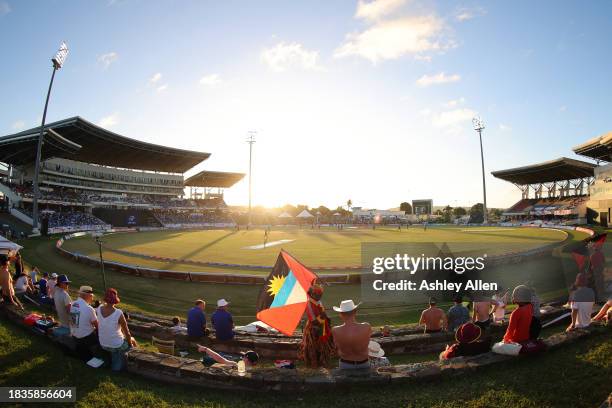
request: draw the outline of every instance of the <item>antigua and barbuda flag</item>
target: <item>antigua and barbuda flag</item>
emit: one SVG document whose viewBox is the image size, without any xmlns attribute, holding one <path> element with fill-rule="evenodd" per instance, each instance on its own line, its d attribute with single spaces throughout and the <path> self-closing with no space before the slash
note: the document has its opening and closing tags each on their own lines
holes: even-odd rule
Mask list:
<svg viewBox="0 0 612 408">
<path fill-rule="evenodd" d="M 312 272 L 282 249 L 274 267 L 266 280 L 258 298 L 257 309 L 257 318 L 287 336 L 292 336 L 305 311 L 308 300 L 308 290 L 318 276 Z"/>
</svg>

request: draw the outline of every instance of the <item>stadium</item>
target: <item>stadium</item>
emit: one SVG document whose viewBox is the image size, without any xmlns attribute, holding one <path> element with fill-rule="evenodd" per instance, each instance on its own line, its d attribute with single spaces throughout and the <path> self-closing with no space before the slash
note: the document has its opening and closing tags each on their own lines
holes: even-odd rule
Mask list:
<svg viewBox="0 0 612 408">
<path fill-rule="evenodd" d="M 485 251 L 494 256 L 505 256 L 512 252 L 529 252 L 588 239 L 588 234 L 574 227 L 595 222 L 606 226 L 608 208 L 603 211 L 601 193 L 596 200 L 589 199 L 589 189 L 604 182 L 609 171 L 607 166 L 565 158 L 538 164 L 493 172 L 494 176 L 512 183 L 520 189 L 521 199 L 503 213 L 499 223 L 491 226 L 439 225 L 422 228 L 422 220 L 434 220 L 432 200 L 413 200 L 415 216 L 398 211 L 363 210 L 355 206 L 350 213 L 323 214 L 305 209 L 295 214 L 282 213 L 265 219 L 265 225 L 247 225 L 244 211 L 232 211 L 225 202 L 223 192 L 243 178 L 244 174 L 205 170 L 186 178 L 185 173 L 210 157 L 210 153 L 183 150 L 150 144 L 115 134 L 77 116 L 49 124 L 45 127 L 40 181 L 39 220 L 44 238 L 38 238 L 37 251 L 42 251 L 52 259 L 41 259 L 34 253 L 36 263 L 60 262 L 63 268 L 89 282 L 102 283 L 101 264 L 105 265 L 109 281 L 132 294 L 136 303 L 153 286 L 160 295 L 175 293 L 178 284 L 185 296 L 175 299 L 172 307 L 153 307 L 152 311 L 169 316 L 191 302 L 189 293 L 236 294 L 235 308 L 245 311 L 238 318 L 245 323 L 255 319 L 254 306 L 259 289 L 273 265 L 280 249 L 288 251 L 328 282 L 341 284 L 331 290 L 333 300 L 359 291 L 360 276 L 364 271 L 362 263 L 362 243 L 396 242 L 411 245 L 432 242 L 446 245 L 457 251 Z M 7 168 L 0 185 L 6 211 L 3 222 L 9 238 L 31 235 L 35 147 L 41 128 L 34 128 L 0 138 L 1 160 Z M 609 138 L 600 137 L 576 148 L 576 152 L 599 161 L 607 160 Z M 367 306 L 377 309 L 374 321 L 384 323 L 398 318 L 397 308 L 406 302 L 391 306 L 374 303 Z M 566 286 L 568 278 L 563 277 L 547 287 L 546 301 L 552 299 Z M 526 279 L 532 268 L 527 268 L 507 285 Z M 552 279 L 544 273 L 541 281 Z"/>
</svg>

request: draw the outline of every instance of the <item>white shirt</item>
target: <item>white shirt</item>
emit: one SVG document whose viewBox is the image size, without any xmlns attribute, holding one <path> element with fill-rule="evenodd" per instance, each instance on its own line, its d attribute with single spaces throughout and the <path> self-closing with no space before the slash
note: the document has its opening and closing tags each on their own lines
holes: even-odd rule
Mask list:
<svg viewBox="0 0 612 408">
<path fill-rule="evenodd" d="M 571 303 L 571 310 L 577 310 L 577 315 L 575 327 L 580 328 L 588 327 L 591 322 L 591 316 L 593 308 L 594 302 L 579 302 L 575 301 Z"/>
<path fill-rule="evenodd" d="M 15 291 L 18 293 L 22 293 L 27 291 L 28 285 L 28 280 L 27 276 L 23 275 L 16 280 L 14 287 L 15 285 Z"/>
<path fill-rule="evenodd" d="M 48 297 L 52 299 L 54 298 L 54 291 L 57 281 L 54 279 L 49 279 L 47 283 L 48 293 Z"/>
<path fill-rule="evenodd" d="M 112 348 L 119 348 L 124 342 L 125 338 L 119 324 L 120 318 L 123 314 L 121 310 L 117 309 L 110 315 L 105 318 L 102 314 L 101 306 L 96 309 L 98 321 L 98 332 L 100 345 L 103 347 Z"/>
<path fill-rule="evenodd" d="M 60 322 L 60 326 L 68 328 L 70 327 L 70 317 L 68 312 L 66 306 L 70 305 L 72 301 L 70 297 L 66 291 L 59 287 L 56 287 L 54 301 L 55 306 L 58 317 Z"/>
<path fill-rule="evenodd" d="M 71 327 L 71 335 L 77 338 L 83 338 L 91 334 L 95 330 L 95 326 L 91 323 L 97 320 L 95 311 L 83 298 L 79 297 L 76 301 L 71 304 L 70 312 L 71 322 L 70 329 Z"/>
</svg>

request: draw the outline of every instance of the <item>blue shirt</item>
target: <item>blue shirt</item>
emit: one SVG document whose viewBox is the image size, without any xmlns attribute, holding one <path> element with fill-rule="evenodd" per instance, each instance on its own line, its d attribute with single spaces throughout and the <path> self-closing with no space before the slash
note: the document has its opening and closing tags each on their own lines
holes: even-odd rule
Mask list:
<svg viewBox="0 0 612 408">
<path fill-rule="evenodd" d="M 459 327 L 465 323 L 469 321 L 469 311 L 464 305 L 458 304 L 460 305 L 455 305 L 450 308 L 448 312 L 448 326 L 449 330 L 455 330 Z"/>
<path fill-rule="evenodd" d="M 187 318 L 187 332 L 189 336 L 196 337 L 200 337 L 205 335 L 204 331 L 206 323 L 206 317 L 202 309 L 198 306 L 194 306 L 193 308 L 188 311 Z"/>
<path fill-rule="evenodd" d="M 233 330 L 233 319 L 231 314 L 227 311 L 223 309 L 217 309 L 213 314 L 211 319 L 216 332 L 216 339 L 224 341 L 233 339 L 234 335 Z"/>
<path fill-rule="evenodd" d="M 39 289 L 41 296 L 47 296 L 47 279 L 43 278 L 41 278 L 37 283 L 37 284 L 39 287 Z"/>
</svg>

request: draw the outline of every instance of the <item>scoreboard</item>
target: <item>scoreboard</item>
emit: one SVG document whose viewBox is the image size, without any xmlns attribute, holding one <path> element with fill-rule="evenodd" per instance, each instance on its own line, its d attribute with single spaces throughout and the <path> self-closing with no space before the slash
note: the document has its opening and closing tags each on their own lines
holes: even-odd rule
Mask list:
<svg viewBox="0 0 612 408">
<path fill-rule="evenodd" d="M 412 203 L 413 213 L 418 216 L 419 215 L 431 215 L 433 210 L 433 200 L 431 199 L 424 199 L 420 200 L 412 200 Z"/>
</svg>

